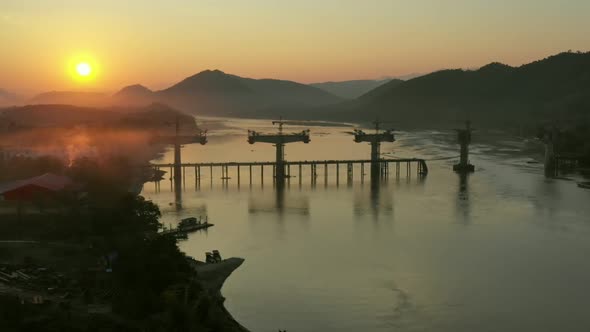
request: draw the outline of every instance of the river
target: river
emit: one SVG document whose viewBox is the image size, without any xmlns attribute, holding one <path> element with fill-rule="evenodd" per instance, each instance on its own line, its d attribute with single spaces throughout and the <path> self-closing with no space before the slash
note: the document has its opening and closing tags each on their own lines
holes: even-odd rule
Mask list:
<svg viewBox="0 0 590 332">
<path fill-rule="evenodd" d="M 243 168 L 241 186 L 237 185 L 235 170 L 230 168 L 230 180 L 225 186 L 218 168 L 211 182 L 208 170 L 203 170 L 201 186 L 197 191 L 192 170 L 187 172 L 181 207 L 177 207 L 169 181 L 162 181 L 159 191 L 149 182 L 141 193 L 161 206 L 164 224 L 173 224 L 185 216 L 207 215 L 214 226 L 206 232 L 192 234 L 179 246 L 189 255 L 204 260 L 204 252 L 218 249 L 224 257 L 241 256 L 247 260 L 228 280 L 223 289 L 227 307 L 237 320 L 252 331 L 269 332 L 284 329 L 290 332 L 335 331 L 588 331 L 590 327 L 590 259 L 590 190 L 579 189 L 574 181 L 544 178 L 542 165 L 533 162 L 543 150 L 537 143 L 495 132 L 475 132 L 471 160 L 476 167 L 475 174 L 461 178 L 451 170 L 458 152 L 454 133 L 445 131 L 396 132 L 397 142 L 382 145 L 383 156 L 392 158 L 415 157 L 427 159 L 430 172 L 425 178 L 417 177 L 414 169 L 408 179 L 404 169 L 398 179 L 393 172 L 388 181 L 376 187 L 360 180 L 358 167 L 353 183 L 347 183 L 343 166 L 337 184 L 333 166 L 329 170 L 329 182 L 324 184 L 323 167 L 318 167 L 319 176 L 315 187 L 311 183 L 308 167 L 303 169 L 302 184 L 294 177 L 283 191 L 274 189 L 269 168 L 261 185 L 259 167 L 253 173 L 253 186 L 248 185 L 248 170 Z M 269 144 L 249 145 L 246 141 L 247 129 L 275 131 L 268 120 L 207 119 L 202 126 L 210 128 L 208 145 L 188 145 L 183 150 L 183 162 L 274 160 L 274 147 Z M 286 160 L 369 159 L 370 146 L 354 143 L 348 127 L 312 126 L 310 144 L 294 143 L 286 146 Z M 172 150 L 165 153 L 157 162 L 173 162 Z M 290 132 L 304 127 L 286 127 Z"/>
</svg>

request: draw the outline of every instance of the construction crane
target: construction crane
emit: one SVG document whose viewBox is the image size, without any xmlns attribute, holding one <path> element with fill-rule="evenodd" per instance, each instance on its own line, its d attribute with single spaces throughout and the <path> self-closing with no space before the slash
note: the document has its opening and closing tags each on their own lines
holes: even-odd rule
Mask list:
<svg viewBox="0 0 590 332">
<path fill-rule="evenodd" d="M 368 134 L 363 131 L 359 129 L 355 129 L 353 133 L 354 135 L 354 141 L 357 143 L 368 142 L 371 146 L 371 177 L 376 178 L 381 176 L 381 166 L 380 159 L 381 161 L 380 148 L 382 142 L 395 142 L 395 137 L 392 129 L 381 131 L 379 126 L 385 122 L 380 122 L 377 118 L 373 123 L 375 126 L 375 134 Z"/>
<path fill-rule="evenodd" d="M 470 121 L 465 121 L 465 129 L 455 129 L 456 133 L 457 131 L 458 142 L 460 145 L 460 159 L 459 163 L 454 165 L 453 168 L 454 171 L 460 173 L 470 173 L 475 171 L 475 166 L 469 163 L 469 147 L 471 140 L 473 130 L 472 130 Z"/>
<path fill-rule="evenodd" d="M 248 130 L 248 144 L 263 143 L 272 143 L 276 148 L 276 168 L 275 177 L 277 181 L 282 181 L 286 178 L 285 169 L 285 156 L 284 152 L 285 144 L 298 142 L 302 142 L 306 144 L 310 142 L 310 130 L 308 129 L 295 133 L 283 133 L 283 126 L 294 122 L 285 121 L 281 118 L 272 122 L 273 125 L 278 125 L 278 133 L 274 134 L 264 134 L 254 131 Z"/>
<path fill-rule="evenodd" d="M 186 144 L 192 144 L 197 143 L 204 145 L 208 142 L 207 137 L 207 130 L 199 130 L 193 135 L 181 135 L 180 130 L 180 122 L 178 114 L 175 120 L 175 135 L 159 135 L 154 137 L 152 141 L 153 144 L 159 144 L 174 145 L 174 172 L 173 176 L 175 188 L 181 188 L 182 170 L 181 163 L 182 165 L 181 150 L 182 146 Z"/>
</svg>

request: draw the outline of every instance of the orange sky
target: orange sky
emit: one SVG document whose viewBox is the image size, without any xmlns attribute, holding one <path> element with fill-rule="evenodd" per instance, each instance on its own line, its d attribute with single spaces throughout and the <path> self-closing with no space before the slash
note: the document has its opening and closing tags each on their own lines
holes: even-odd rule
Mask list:
<svg viewBox="0 0 590 332">
<path fill-rule="evenodd" d="M 142 1 L 101 0 L 92 2 L 67 0 L 3 0 L 0 4 L 0 87 L 8 90 L 33 92 L 69 89 L 113 91 L 130 84 L 141 83 L 151 88 L 161 88 L 205 69 L 217 69 L 242 76 L 258 78 L 268 77 L 307 82 L 369 78 L 427 72 L 443 68 L 473 68 L 494 61 L 517 65 L 570 49 L 587 51 L 590 47 L 590 24 L 586 14 L 590 12 L 590 1 L 580 0 L 559 1 L 543 0 L 497 1 L 472 0 L 419 0 L 413 1 L 391 0 L 305 0 L 293 1 L 271 0 L 236 0 L 216 1 L 194 0 Z M 93 79 L 83 82 L 71 78 L 71 63 L 83 58 L 92 60 L 96 74 Z"/>
</svg>

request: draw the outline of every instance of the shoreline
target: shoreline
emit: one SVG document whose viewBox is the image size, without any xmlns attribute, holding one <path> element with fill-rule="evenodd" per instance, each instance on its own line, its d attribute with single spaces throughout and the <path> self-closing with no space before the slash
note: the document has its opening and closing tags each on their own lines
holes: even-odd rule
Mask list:
<svg viewBox="0 0 590 332">
<path fill-rule="evenodd" d="M 224 283 L 235 270 L 242 265 L 245 259 L 233 257 L 224 260 L 218 263 L 204 263 L 194 260 L 190 261 L 192 266 L 197 275 L 197 279 L 203 287 L 205 292 L 213 299 L 209 313 L 210 317 L 223 331 L 242 332 L 251 332 L 239 323 L 224 306 L 225 299 L 221 292 Z"/>
</svg>

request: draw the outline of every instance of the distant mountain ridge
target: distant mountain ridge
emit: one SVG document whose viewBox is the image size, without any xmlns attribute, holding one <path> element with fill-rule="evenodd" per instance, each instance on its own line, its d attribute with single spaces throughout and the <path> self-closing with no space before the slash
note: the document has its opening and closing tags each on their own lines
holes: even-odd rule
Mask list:
<svg viewBox="0 0 590 332">
<path fill-rule="evenodd" d="M 395 82 L 399 84 L 404 81 L 398 79 L 384 79 L 380 80 L 356 80 L 333 82 L 312 83 L 311 86 L 319 88 L 337 96 L 348 99 L 355 99 L 368 92 L 380 86 L 389 82 Z"/>
<path fill-rule="evenodd" d="M 484 122 L 511 124 L 541 119 L 558 119 L 566 117 L 588 117 L 590 113 L 590 53 L 579 53 L 567 52 L 517 67 L 513 67 L 499 63 L 492 63 L 475 70 L 444 70 L 409 80 L 400 84 L 393 82 L 387 83 L 361 96 L 354 104 L 347 105 L 352 109 L 352 117 L 373 118 L 378 117 L 385 120 L 417 124 L 431 122 L 461 122 L 468 119 Z"/>
<path fill-rule="evenodd" d="M 94 93 L 68 92 L 52 92 L 39 95 L 30 101 L 39 104 L 71 104 L 81 106 L 138 106 L 145 105 L 155 102 L 163 103 L 192 114 L 212 115 L 254 116 L 263 109 L 265 113 L 272 109 L 278 115 L 283 110 L 292 110 L 298 108 L 321 106 L 339 102 L 343 99 L 320 89 L 303 84 L 290 81 L 271 79 L 257 79 L 245 78 L 225 73 L 218 70 L 206 70 L 187 78 L 163 90 L 153 91 L 139 84 L 124 87 L 112 96 Z"/>
<path fill-rule="evenodd" d="M 182 116 L 182 129 L 195 131 L 197 128 L 192 117 L 181 113 L 165 105 L 155 103 L 146 106 L 136 107 L 127 107 L 123 109 L 112 107 L 108 108 L 86 107 L 70 105 L 51 104 L 43 105 L 30 105 L 0 108 L 0 135 L 4 131 L 37 128 L 72 127 L 76 126 L 95 127 L 99 128 L 106 125 L 121 128 L 136 128 L 147 129 L 158 128 L 173 132 L 175 127 L 168 124 L 174 122 L 177 115 Z"/>
<path fill-rule="evenodd" d="M 0 89 L 0 106 L 7 106 L 15 104 L 20 102 L 21 98 L 17 95 L 6 90 L 2 89 Z"/>
<path fill-rule="evenodd" d="M 113 95 L 104 97 L 108 105 L 139 106 L 155 102 L 163 103 L 192 114 L 244 117 L 278 117 L 321 120 L 365 121 L 377 118 L 387 121 L 414 126 L 447 123 L 457 124 L 469 119 L 481 125 L 513 125 L 536 121 L 555 121 L 577 119 L 590 119 L 590 53 L 566 52 L 517 67 L 494 62 L 475 70 L 452 69 L 439 71 L 405 81 L 393 80 L 376 87 L 353 100 L 338 97 L 317 87 L 287 81 L 268 79 L 250 79 L 224 73 L 218 70 L 205 70 L 163 90 L 153 91 L 139 84 L 128 86 Z"/>
<path fill-rule="evenodd" d="M 109 106 L 110 104 L 108 94 L 95 92 L 75 91 L 52 91 L 39 94 L 33 97 L 29 102 L 33 104 L 65 104 L 89 107 L 89 106 L 100 107 Z"/>
</svg>

